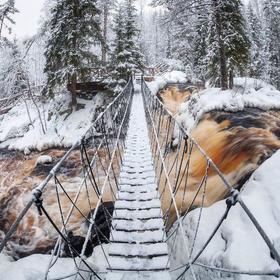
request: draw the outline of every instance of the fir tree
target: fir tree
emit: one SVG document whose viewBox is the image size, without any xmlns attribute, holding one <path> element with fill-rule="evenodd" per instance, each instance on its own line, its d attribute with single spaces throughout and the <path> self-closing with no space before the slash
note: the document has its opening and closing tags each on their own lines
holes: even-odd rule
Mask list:
<svg viewBox="0 0 280 280">
<path fill-rule="evenodd" d="M 265 0 L 263 5 L 264 9 L 265 29 L 265 47 L 266 67 L 265 72 L 266 76 L 266 80 L 275 86 L 280 90 L 280 27 L 279 29 L 280 23 L 280 2 L 277 0 Z"/>
<path fill-rule="evenodd" d="M 179 17 L 177 9 L 172 12 L 170 20 L 174 20 L 174 23 L 172 33 L 172 39 L 173 45 L 172 54 L 172 58 L 179 59 L 183 62 L 185 66 L 192 64 L 193 60 L 193 47 L 195 32 L 195 27 L 194 27 L 196 20 L 196 14 L 191 14 L 189 10 L 183 8 Z"/>
<path fill-rule="evenodd" d="M 198 78 L 205 82 L 206 81 L 207 65 L 207 58 L 206 60 L 207 55 L 206 51 L 207 47 L 207 40 L 208 28 L 207 19 L 208 21 L 207 15 L 204 8 L 203 9 L 199 8 L 198 7 L 197 12 L 198 16 L 195 22 L 195 30 L 196 30 L 192 46 L 193 54 L 193 69 Z"/>
<path fill-rule="evenodd" d="M 115 93 L 119 93 L 123 88 L 127 82 L 128 76 L 129 74 L 126 66 L 125 43 L 125 20 L 123 16 L 125 11 L 123 4 L 119 4 L 117 10 L 114 21 L 114 25 L 115 39 L 113 45 L 114 50 L 111 56 L 111 64 L 114 69 L 110 74 L 111 78 L 107 80 L 110 88 L 114 90 Z"/>
<path fill-rule="evenodd" d="M 137 44 L 137 36 L 139 32 L 136 26 L 136 10 L 134 6 L 133 1 L 128 0 L 124 4 L 120 3 L 117 11 L 114 24 L 115 24 L 114 33 L 115 31 L 115 39 L 113 45 L 114 50 L 111 56 L 111 63 L 113 70 L 111 74 L 111 79 L 107 81 L 109 83 L 109 87 L 115 91 L 116 93 L 120 92 L 128 81 L 133 72 L 142 67 L 143 63 L 143 57 Z"/>
<path fill-rule="evenodd" d="M 209 25 L 210 27 L 208 41 L 208 56 L 209 62 L 208 73 L 208 77 L 213 81 L 218 78 L 219 78 L 221 88 L 224 90 L 233 87 L 233 78 L 235 72 L 241 73 L 245 70 L 249 57 L 249 50 L 250 44 L 245 31 L 245 23 L 242 11 L 242 4 L 240 0 L 211 0 L 212 5 L 211 14 Z M 219 67 L 219 74 L 217 77 L 217 70 L 216 65 L 218 61 Z"/>
<path fill-rule="evenodd" d="M 6 57 L 6 63 L 4 71 L 1 76 L 0 81 L 1 87 L 5 95 L 16 94 L 24 93 L 23 92 L 28 89 L 28 73 L 27 68 L 24 61 L 21 56 L 18 45 L 16 40 L 12 41 L 14 42 L 9 42 L 9 46 L 8 57 Z"/>
<path fill-rule="evenodd" d="M 139 35 L 139 31 L 136 26 L 137 26 L 137 22 L 136 9 L 134 5 L 134 0 L 126 0 L 125 11 L 126 18 L 125 25 L 125 44 L 124 46 L 125 48 L 126 66 L 128 70 L 128 75 L 132 75 L 131 74 L 138 69 L 143 67 L 143 56 L 140 51 L 140 49 L 136 42 L 138 41 L 137 39 Z"/>
<path fill-rule="evenodd" d="M 101 59 L 103 66 L 106 66 L 107 64 L 107 56 L 109 48 L 108 43 L 109 45 L 109 35 L 108 37 L 109 30 L 110 16 L 111 12 L 115 7 L 115 1 L 113 0 L 98 0 L 98 6 L 101 11 L 102 15 L 102 31 L 103 39 L 101 49 Z"/>
<path fill-rule="evenodd" d="M 46 61 L 45 72 L 47 76 L 47 83 L 43 93 L 53 96 L 55 87 L 63 85 L 67 83 L 71 85 L 69 89 L 72 95 L 72 106 L 75 111 L 77 109 L 76 86 L 78 79 L 83 81 L 89 78 L 92 67 L 99 62 L 97 55 L 92 52 L 92 46 L 98 42 L 102 42 L 102 36 L 99 23 L 99 16 L 100 12 L 97 7 L 95 0 L 57 0 L 56 4 L 52 6 L 49 33 L 49 37 L 47 43 L 47 48 L 45 53 Z"/>
<path fill-rule="evenodd" d="M 6 28 L 11 32 L 11 28 L 10 28 L 9 24 L 15 24 L 14 19 L 13 21 L 12 15 L 13 15 L 19 11 L 15 8 L 15 0 L 9 0 L 2 4 L 0 4 L 0 40 L 1 38 L 3 29 Z"/>
<path fill-rule="evenodd" d="M 264 51 L 263 27 L 262 27 L 260 19 L 258 17 L 256 12 L 253 7 L 251 2 L 250 2 L 247 7 L 247 26 L 249 37 L 250 43 L 251 41 L 250 56 L 250 60 L 248 68 L 250 77 L 253 77 L 258 79 L 262 78 L 265 66 L 264 63 L 263 51 Z"/>
</svg>

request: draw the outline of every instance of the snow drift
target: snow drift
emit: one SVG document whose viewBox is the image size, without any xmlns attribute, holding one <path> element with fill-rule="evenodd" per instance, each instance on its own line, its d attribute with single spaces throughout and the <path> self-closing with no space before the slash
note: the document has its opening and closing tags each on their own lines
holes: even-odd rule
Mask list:
<svg viewBox="0 0 280 280">
<path fill-rule="evenodd" d="M 247 78 L 238 78 L 233 81 L 235 86 L 233 90 L 222 91 L 218 88 L 210 88 L 198 93 L 194 94 L 186 103 L 182 104 L 177 117 L 178 121 L 190 132 L 198 123 L 204 114 L 211 111 L 218 110 L 230 112 L 235 112 L 244 110 L 246 108 L 256 108 L 264 110 L 280 109 L 280 92 L 270 85 L 264 82 L 255 79 Z"/>
<path fill-rule="evenodd" d="M 186 75 L 184 72 L 180 71 L 173 71 L 165 73 L 161 76 L 156 76 L 154 81 L 147 83 L 151 91 L 154 95 L 158 93 L 158 91 L 162 89 L 169 83 L 186 83 L 187 81 Z"/>
<path fill-rule="evenodd" d="M 278 269 L 278 265 L 276 261 L 272 259 L 269 249 L 241 207 L 237 204 L 231 210 L 227 218 L 215 236 L 198 261 L 200 263 L 223 268 L 228 268 L 234 270 L 272 271 Z M 241 193 L 241 197 L 269 236 L 278 251 L 280 248 L 280 239 L 279 235 L 280 229 L 280 200 L 279 191 L 280 179 L 279 175 L 280 163 L 280 151 L 278 151 L 268 160 L 261 165 L 253 174 Z M 200 225 L 193 252 L 194 257 L 202 247 L 208 238 L 224 212 L 226 207 L 225 201 L 220 201 L 208 208 L 202 209 L 202 213 Z M 190 249 L 194 239 L 197 222 L 199 217 L 200 209 L 196 209 L 186 216 L 183 222 Z M 210 271 L 200 267 L 199 272 L 199 279 L 222 279 L 227 276 L 227 279 L 257 280 L 274 278 L 264 278 L 261 276 L 239 276 L 215 273 L 211 274 L 213 278 L 209 276 Z M 175 244 L 174 253 L 172 256 L 172 267 L 174 268 L 186 263 L 186 257 L 185 253 L 182 249 L 184 246 L 182 238 L 177 238 Z"/>
<path fill-rule="evenodd" d="M 16 150 L 25 151 L 26 154 L 33 150 L 41 151 L 53 147 L 61 147 L 66 148 L 71 146 L 84 135 L 91 125 L 96 115 L 96 110 L 104 105 L 106 101 L 106 93 L 99 93 L 94 96 L 92 100 L 87 100 L 78 98 L 78 102 L 81 107 L 79 111 L 69 113 L 69 104 L 71 101 L 71 97 L 69 93 L 64 93 L 57 96 L 50 103 L 46 104 L 44 109 L 43 104 L 39 104 L 44 126 L 47 134 L 44 134 L 35 105 L 31 101 L 27 101 L 27 106 L 30 114 L 31 120 L 30 119 L 24 102 L 19 103 L 15 106 L 7 113 L 0 116 L 0 148 L 7 148 L 11 150 Z"/>
</svg>

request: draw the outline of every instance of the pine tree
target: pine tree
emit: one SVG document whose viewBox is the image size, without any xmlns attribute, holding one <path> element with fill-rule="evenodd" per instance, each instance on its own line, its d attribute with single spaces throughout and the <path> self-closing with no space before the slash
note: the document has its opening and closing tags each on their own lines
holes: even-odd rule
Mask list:
<svg viewBox="0 0 280 280">
<path fill-rule="evenodd" d="M 280 2 L 277 0 L 265 0 L 263 4 L 264 11 L 265 29 L 265 47 L 266 67 L 265 71 L 266 75 L 266 80 L 275 86 L 280 90 L 280 27 L 279 29 L 280 23 Z"/>
<path fill-rule="evenodd" d="M 99 16 L 100 12 L 97 7 L 95 0 L 57 0 L 56 4 L 52 7 L 49 31 L 49 37 L 47 42 L 47 46 L 45 54 L 46 60 L 45 72 L 47 76 L 47 83 L 43 93 L 53 97 L 55 87 L 63 85 L 66 83 L 70 84 L 70 91 L 72 95 L 72 106 L 75 111 L 77 109 L 76 86 L 78 80 L 84 80 L 88 79 L 93 66 L 99 63 L 97 55 L 92 52 L 92 46 L 98 42 L 102 42 L 102 37 L 99 20 Z"/>
<path fill-rule="evenodd" d="M 121 3 L 119 4 L 116 15 L 114 25 L 115 39 L 113 45 L 114 50 L 111 56 L 111 65 L 113 69 L 111 75 L 111 79 L 107 80 L 110 88 L 116 93 L 120 92 L 128 81 L 133 72 L 142 67 L 143 63 L 143 57 L 137 44 L 137 37 L 139 33 L 138 29 L 136 27 L 136 10 L 134 6 L 133 1 L 127 0 L 125 4 Z"/>
<path fill-rule="evenodd" d="M 102 65 L 105 66 L 107 65 L 107 56 L 109 49 L 109 40 L 108 35 L 109 31 L 110 17 L 111 12 L 115 7 L 115 1 L 113 0 L 98 0 L 98 7 L 101 11 L 102 21 L 102 33 L 103 39 L 101 47 L 101 57 Z"/>
<path fill-rule="evenodd" d="M 190 10 L 185 8 L 189 4 L 187 0 L 178 17 L 178 10 L 176 9 L 172 12 L 170 20 L 174 20 L 174 24 L 172 32 L 172 38 L 173 44 L 172 57 L 181 60 L 185 66 L 189 65 L 193 63 L 193 47 L 195 32 L 195 24 L 197 15 L 189 11 Z"/>
<path fill-rule="evenodd" d="M 250 43 L 251 41 L 250 56 L 250 62 L 248 68 L 250 77 L 253 77 L 258 79 L 262 78 L 265 66 L 264 63 L 264 59 L 263 54 L 264 48 L 263 27 L 260 20 L 257 15 L 256 11 L 253 7 L 251 2 L 250 1 L 247 7 L 247 26 L 249 37 Z"/>
<path fill-rule="evenodd" d="M 211 0 L 211 13 L 209 25 L 210 29 L 208 39 L 208 56 L 209 62 L 208 73 L 208 77 L 213 81 L 218 78 L 219 78 L 221 88 L 224 90 L 233 87 L 233 78 L 235 72 L 241 73 L 244 71 L 249 59 L 249 50 L 250 44 L 245 31 L 245 23 L 242 11 L 242 4 L 240 0 Z M 217 77 L 217 69 L 216 64 L 219 63 L 219 74 Z"/>
<path fill-rule="evenodd" d="M 12 15 L 13 15 L 19 11 L 15 8 L 15 0 L 9 0 L 2 4 L 0 4 L 0 40 L 1 38 L 3 29 L 6 28 L 8 28 L 9 32 L 11 32 L 11 28 L 10 28 L 9 24 L 15 24 L 14 19 L 13 21 Z"/>
<path fill-rule="evenodd" d="M 125 48 L 126 66 L 128 70 L 128 75 L 130 76 L 137 69 L 142 68 L 143 66 L 143 56 L 138 45 L 137 44 L 137 39 L 139 35 L 139 31 L 136 26 L 137 26 L 137 22 L 136 9 L 134 5 L 134 0 L 126 0 L 125 9 L 126 9 L 125 16 L 126 14 L 125 29 L 125 44 L 124 46 Z"/>
<path fill-rule="evenodd" d="M 115 93 L 119 93 L 124 87 L 127 82 L 128 77 L 129 73 L 128 73 L 126 65 L 125 46 L 125 20 L 123 16 L 125 12 L 124 6 L 121 4 L 119 4 L 117 10 L 114 21 L 114 27 L 115 39 L 113 45 L 114 50 L 111 56 L 111 65 L 114 69 L 110 75 L 110 79 L 106 79 L 109 86 Z"/>
<path fill-rule="evenodd" d="M 195 73 L 198 78 L 205 82 L 206 81 L 207 65 L 207 45 L 208 23 L 208 18 L 207 9 L 203 6 L 203 2 L 200 0 L 198 4 L 201 5 L 196 8 L 196 12 L 197 16 L 196 21 L 194 21 L 195 33 L 192 46 L 193 58 L 193 69 Z"/>
<path fill-rule="evenodd" d="M 6 57 L 6 63 L 4 68 L 4 72 L 0 78 L 0 86 L 5 95 L 16 94 L 22 93 L 28 89 L 28 73 L 27 68 L 24 61 L 21 56 L 18 45 L 16 40 L 12 41 L 14 42 L 9 42 L 9 46 L 8 57 Z"/>
</svg>

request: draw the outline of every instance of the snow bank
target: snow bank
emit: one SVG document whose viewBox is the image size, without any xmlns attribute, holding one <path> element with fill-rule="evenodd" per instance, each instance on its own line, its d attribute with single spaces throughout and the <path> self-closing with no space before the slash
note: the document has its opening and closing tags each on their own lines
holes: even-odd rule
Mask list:
<svg viewBox="0 0 280 280">
<path fill-rule="evenodd" d="M 70 147 L 82 137 L 92 124 L 93 119 L 96 113 L 96 109 L 105 103 L 104 93 L 99 93 L 90 100 L 78 99 L 78 103 L 84 107 L 77 111 L 69 114 L 69 105 L 71 98 L 69 93 L 65 93 L 57 96 L 43 109 L 42 104 L 39 104 L 44 125 L 46 128 L 46 134 L 44 134 L 36 107 L 34 105 L 31 101 L 27 101 L 27 105 L 30 113 L 31 123 L 24 102 L 19 103 L 6 114 L 1 116 L 0 117 L 0 148 L 5 148 L 24 151 L 28 154 L 30 150 L 44 150 L 53 147 Z"/>
<path fill-rule="evenodd" d="M 6 257 L 0 254 L 0 280 L 9 280 L 13 279 L 20 280 L 35 280 L 44 279 L 45 275 L 50 259 L 50 255 L 41 255 L 37 254 L 12 262 Z M 78 280 L 83 278 L 72 276 L 71 277 L 71 273 L 75 275 L 76 267 L 73 259 L 69 258 L 59 258 L 55 264 L 50 270 L 49 277 L 48 279 L 56 279 L 61 278 L 69 280 L 77 279 Z M 107 262 L 104 256 L 101 246 L 99 246 L 94 249 L 93 255 L 89 258 L 86 261 L 95 272 L 104 273 L 107 268 Z M 86 273 L 81 272 L 84 278 L 82 279 L 96 279 L 91 277 Z M 104 244 L 103 248 L 107 253 L 109 244 L 108 245 Z M 88 270 L 83 263 L 81 268 Z M 77 257 L 76 261 L 79 265 L 80 260 Z M 68 275 L 70 277 L 63 278 Z"/>
<path fill-rule="evenodd" d="M 148 86 L 153 94 L 157 94 L 159 90 L 163 89 L 168 83 L 186 83 L 187 81 L 186 75 L 184 72 L 180 71 L 172 71 L 160 76 L 156 76 L 154 81 L 147 83 Z"/>
<path fill-rule="evenodd" d="M 280 109 L 280 92 L 270 85 L 258 80 L 245 78 L 239 78 L 235 79 L 235 88 L 232 90 L 222 91 L 218 88 L 210 88 L 194 95 L 185 103 L 181 105 L 178 116 L 178 121 L 190 132 L 191 130 L 198 122 L 205 113 L 215 110 L 220 110 L 234 112 L 242 110 L 245 108 L 257 108 L 265 110 L 276 109 Z"/>
<path fill-rule="evenodd" d="M 39 164 L 49 164 L 53 162 L 53 160 L 51 156 L 45 155 L 41 155 L 43 156 L 38 157 L 36 161 L 36 166 Z"/>
<path fill-rule="evenodd" d="M 266 88 L 271 90 L 275 90 L 277 89 L 273 86 L 261 80 L 256 79 L 252 78 L 245 77 L 241 78 L 243 77 L 239 78 L 235 78 L 234 81 L 234 85 L 235 87 L 239 87 L 243 89 L 246 89 L 253 88 L 256 90 L 263 89 L 261 88 Z"/>
<path fill-rule="evenodd" d="M 15 262 L 6 262 L 4 266 L 1 261 L 0 270 L 0 279 L 3 280 L 17 279 L 18 280 L 34 280 L 43 279 L 50 259 L 50 255 L 32 255 L 32 256 L 19 260 Z M 51 271 L 50 278 L 56 278 L 65 276 L 75 272 L 75 265 L 72 259 L 58 259 L 57 263 Z M 69 276 L 68 280 L 73 279 L 75 277 L 70 278 Z"/>
<path fill-rule="evenodd" d="M 2 252 L 1 254 L 0 252 L 0 264 L 9 263 L 13 261 L 12 257 L 9 256 Z"/>
<path fill-rule="evenodd" d="M 272 259 L 268 248 L 241 207 L 237 204 L 230 212 L 227 219 L 220 228 L 215 236 L 198 261 L 198 262 L 214 266 L 238 270 L 273 271 L 279 268 L 276 261 Z M 255 216 L 270 238 L 280 253 L 280 195 L 279 191 L 280 179 L 279 173 L 280 165 L 280 150 L 269 159 L 262 164 L 253 174 L 242 192 L 241 196 L 246 204 Z M 225 210 L 226 206 L 225 201 L 220 201 L 208 208 L 203 208 L 201 222 L 193 253 L 193 257 L 200 250 L 210 235 Z M 195 234 L 196 226 L 199 216 L 199 208 L 189 213 L 183 222 L 189 244 L 192 244 Z M 200 274 L 198 279 L 227 279 L 257 280 L 266 279 L 274 279 L 273 277 L 265 278 L 258 276 L 253 277 L 247 276 L 233 276 L 229 274 L 215 275 L 211 278 L 209 274 L 211 272 L 200 267 L 199 272 Z M 179 266 L 186 263 L 186 255 L 184 254 L 182 238 L 177 238 L 176 244 L 172 258 L 172 268 Z"/>
</svg>

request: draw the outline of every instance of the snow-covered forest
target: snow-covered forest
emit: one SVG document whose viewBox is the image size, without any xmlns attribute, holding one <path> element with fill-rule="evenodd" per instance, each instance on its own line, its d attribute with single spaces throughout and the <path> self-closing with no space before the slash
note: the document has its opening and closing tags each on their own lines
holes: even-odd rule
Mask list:
<svg viewBox="0 0 280 280">
<path fill-rule="evenodd" d="M 0 0 L 0 280 L 60 280 L 120 279 L 201 280 L 273 280 L 279 278 L 280 256 L 280 172 L 280 0 L 42 0 L 42 10 L 38 11 L 26 0 L 25 10 L 18 9 L 20 0 Z M 28 19 L 27 10 L 40 18 L 32 35 L 19 35 L 18 14 Z"/>
<path fill-rule="evenodd" d="M 240 0 L 228 1 L 183 1 L 179 0 L 129 1 L 81 1 L 79 7 L 75 7 L 75 2 L 53 1 L 45 1 L 44 10 L 44 20 L 37 34 L 22 41 L 13 36 L 13 15 L 18 12 L 14 6 L 14 1 L 2 1 L 0 13 L 1 25 L 0 33 L 1 43 L 0 93 L 2 97 L 17 93 L 20 89 L 27 88 L 28 83 L 32 86 L 43 86 L 42 94 L 51 97 L 55 89 L 74 81 L 91 80 L 96 74 L 95 69 L 103 68 L 111 87 L 116 91 L 123 87 L 131 71 L 164 62 L 180 70 L 188 70 L 194 78 L 209 82 L 213 85 L 220 86 L 225 89 L 232 86 L 233 77 L 246 76 L 263 80 L 279 89 L 279 63 L 280 59 L 279 42 L 279 1 L 251 0 L 244 3 Z M 11 33 L 6 39 L 7 30 Z M 58 37 L 62 42 L 57 43 Z"/>
</svg>

